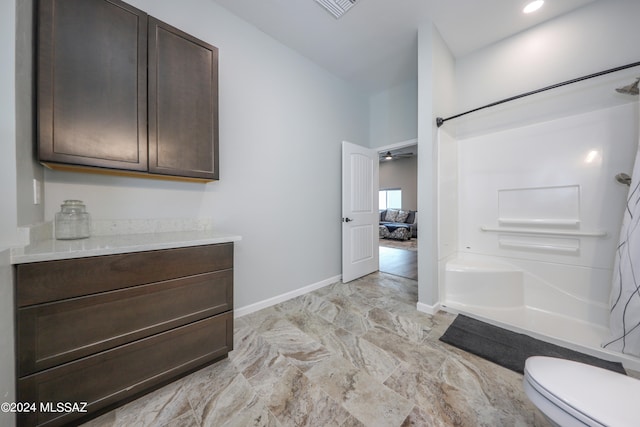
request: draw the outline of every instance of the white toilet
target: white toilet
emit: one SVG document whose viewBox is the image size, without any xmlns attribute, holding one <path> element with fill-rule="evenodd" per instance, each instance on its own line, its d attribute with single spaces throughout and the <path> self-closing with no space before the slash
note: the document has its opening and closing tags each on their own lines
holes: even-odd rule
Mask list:
<svg viewBox="0 0 640 427">
<path fill-rule="evenodd" d="M 524 374 L 524 390 L 529 398 L 553 425 L 564 427 L 581 426 L 602 426 L 615 427 L 640 426 L 640 413 L 638 409 L 640 396 L 640 380 L 604 369 L 572 361 L 550 357 L 534 356 L 526 360 Z"/>
</svg>

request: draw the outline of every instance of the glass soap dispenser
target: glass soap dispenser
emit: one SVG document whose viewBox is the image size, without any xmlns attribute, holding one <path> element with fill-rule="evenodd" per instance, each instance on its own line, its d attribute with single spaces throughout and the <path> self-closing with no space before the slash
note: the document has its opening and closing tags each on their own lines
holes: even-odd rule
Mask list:
<svg viewBox="0 0 640 427">
<path fill-rule="evenodd" d="M 82 201 L 78 200 L 65 200 L 61 207 L 61 211 L 55 214 L 55 238 L 61 240 L 67 240 L 88 238 L 90 234 L 90 214 L 86 212 L 86 208 Z"/>
</svg>

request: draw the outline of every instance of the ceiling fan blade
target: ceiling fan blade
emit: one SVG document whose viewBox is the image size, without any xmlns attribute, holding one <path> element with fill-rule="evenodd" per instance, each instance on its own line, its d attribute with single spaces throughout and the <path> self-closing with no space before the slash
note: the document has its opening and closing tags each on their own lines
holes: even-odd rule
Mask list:
<svg viewBox="0 0 640 427">
<path fill-rule="evenodd" d="M 379 153 L 379 156 L 380 160 L 391 160 L 395 159 L 413 157 L 415 153 L 398 153 L 394 154 L 389 151 L 385 152 L 387 153 Z"/>
</svg>

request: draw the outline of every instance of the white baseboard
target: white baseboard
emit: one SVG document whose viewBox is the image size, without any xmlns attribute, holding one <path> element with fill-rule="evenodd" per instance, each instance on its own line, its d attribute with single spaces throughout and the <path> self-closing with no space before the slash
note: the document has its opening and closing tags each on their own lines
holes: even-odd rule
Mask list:
<svg viewBox="0 0 640 427">
<path fill-rule="evenodd" d="M 277 304 L 324 287 L 334 283 L 340 281 L 342 276 L 338 275 L 319 282 L 277 296 L 242 307 L 234 309 L 234 318 L 238 318 L 260 310 Z"/>
<path fill-rule="evenodd" d="M 417 310 L 424 313 L 431 315 L 433 315 L 438 312 L 441 308 L 441 304 L 439 302 L 433 305 L 429 305 L 422 303 L 418 302 L 416 306 Z"/>
</svg>

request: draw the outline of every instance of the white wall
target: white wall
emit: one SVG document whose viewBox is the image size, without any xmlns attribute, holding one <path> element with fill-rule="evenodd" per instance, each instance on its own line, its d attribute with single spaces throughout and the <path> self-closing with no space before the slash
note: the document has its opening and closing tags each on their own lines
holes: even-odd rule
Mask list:
<svg viewBox="0 0 640 427">
<path fill-rule="evenodd" d="M 459 189 L 459 172 L 458 143 L 444 128 L 439 130 L 438 139 L 438 249 L 438 261 L 441 263 L 458 251 L 458 222 L 459 208 L 458 210 L 459 199 L 458 195 Z"/>
<path fill-rule="evenodd" d="M 435 122 L 436 116 L 449 114 L 453 107 L 453 96 L 454 90 L 452 77 L 455 61 L 435 26 L 430 22 L 419 27 L 418 39 L 418 206 L 420 229 L 418 256 L 418 308 L 424 311 L 430 311 L 436 308 L 439 300 L 438 289 L 438 199 L 438 137 Z"/>
<path fill-rule="evenodd" d="M 46 171 L 45 219 L 51 220 L 64 199 L 77 198 L 85 201 L 88 211 L 97 219 L 212 217 L 216 228 L 241 235 L 244 239 L 235 246 L 235 306 L 240 308 L 341 274 L 340 146 L 342 140 L 368 145 L 368 99 L 337 78 L 210 1 L 130 0 L 131 4 L 219 48 L 220 126 L 220 181 L 204 185 Z"/>
<path fill-rule="evenodd" d="M 12 246 L 18 241 L 16 229 L 17 225 L 16 192 L 16 157 L 15 74 L 16 12 L 16 0 L 0 1 L 0 95 L 0 154 L 0 197 L 3 201 L 0 205 L 0 402 L 15 402 L 14 375 L 13 326 L 13 287 L 11 270 L 9 265 L 8 252 L 2 249 Z M 15 417 L 10 413 L 0 412 L 0 426 L 11 426 L 15 425 Z"/>
<path fill-rule="evenodd" d="M 506 98 L 623 65 L 638 62 L 640 58 L 640 26 L 637 21 L 640 14 L 640 2 L 625 0 L 597 1 L 468 55 L 457 59 L 455 75 L 458 88 L 456 114 Z M 614 87 L 631 83 L 634 77 L 639 75 L 640 69 L 636 68 L 629 71 L 617 73 L 561 88 L 471 114 L 446 124 L 449 129 L 455 124 L 455 134 L 464 138 L 482 133 L 518 126 L 615 106 L 616 102 L 607 102 Z"/>
<path fill-rule="evenodd" d="M 392 144 L 417 138 L 417 122 L 418 118 L 417 109 L 418 90 L 417 80 L 407 82 L 372 95 L 369 100 L 369 128 L 370 137 L 369 146 L 373 148 Z"/>
<path fill-rule="evenodd" d="M 433 245 L 434 252 L 431 256 L 434 268 L 437 272 L 432 273 L 438 278 L 432 282 L 421 284 L 433 287 L 434 301 L 440 300 L 440 278 L 443 273 L 444 260 L 457 250 L 457 234 L 458 170 L 457 143 L 450 133 L 455 131 L 455 123 L 449 123 L 445 128 L 437 128 L 436 117 L 449 117 L 455 113 L 457 88 L 455 77 L 457 62 L 440 36 L 437 32 L 432 47 L 434 61 L 435 65 L 433 77 L 433 115 L 430 120 L 434 151 L 434 163 L 436 178 L 435 202 L 433 207 L 435 214 L 436 240 Z"/>
<path fill-rule="evenodd" d="M 16 113 L 15 109 L 16 97 L 15 83 L 16 77 L 15 70 L 16 16 L 16 0 L 11 0 L 0 3 L 0 93 L 3 93 L 0 97 L 0 149 L 2 153 L 0 157 L 0 196 L 4 203 L 0 203 L 0 248 L 9 246 L 16 241 L 16 228 L 17 222 L 16 197 Z"/>
<path fill-rule="evenodd" d="M 402 189 L 402 210 L 417 210 L 417 158 L 415 157 L 397 159 L 390 161 L 384 161 L 380 162 L 379 175 L 379 185 L 380 189 Z"/>
<path fill-rule="evenodd" d="M 44 221 L 44 204 L 34 205 L 33 178 L 38 179 L 42 186 L 44 178 L 44 172 L 42 166 L 36 161 L 35 136 L 35 120 L 33 113 L 35 106 L 35 82 L 33 77 L 34 57 L 34 0 L 21 0 L 17 2 L 16 19 L 17 23 L 15 64 L 16 74 L 16 164 L 21 166 L 17 168 L 17 200 L 18 226 L 24 226 Z"/>
<path fill-rule="evenodd" d="M 640 2 L 625 0 L 608 0 L 593 2 L 582 8 L 561 16 L 457 60 L 457 77 L 459 92 L 459 109 L 465 110 L 513 95 L 617 66 L 638 61 L 640 50 L 638 43 L 638 17 L 640 13 Z"/>
</svg>

